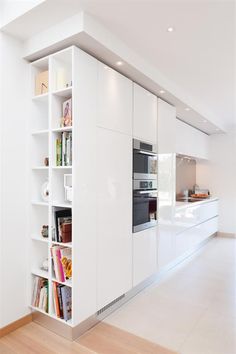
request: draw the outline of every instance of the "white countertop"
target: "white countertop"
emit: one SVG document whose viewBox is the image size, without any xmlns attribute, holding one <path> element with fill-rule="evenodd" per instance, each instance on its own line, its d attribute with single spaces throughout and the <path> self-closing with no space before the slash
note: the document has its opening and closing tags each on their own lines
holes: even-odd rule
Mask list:
<svg viewBox="0 0 236 354">
<path fill-rule="evenodd" d="M 207 198 L 207 199 L 195 202 L 186 202 L 176 201 L 176 209 L 179 210 L 185 208 L 196 206 L 218 200 L 218 198 L 216 197 L 209 197 L 211 198 Z"/>
</svg>

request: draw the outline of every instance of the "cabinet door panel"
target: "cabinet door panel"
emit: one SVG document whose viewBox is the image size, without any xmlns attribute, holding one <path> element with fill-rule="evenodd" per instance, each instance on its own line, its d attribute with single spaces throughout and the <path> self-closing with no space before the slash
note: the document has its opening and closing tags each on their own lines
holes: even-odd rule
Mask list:
<svg viewBox="0 0 236 354">
<path fill-rule="evenodd" d="M 129 290 L 132 286 L 132 138 L 126 135 L 101 128 L 97 128 L 97 173 L 94 174 L 97 179 L 97 223 L 98 245 L 97 285 L 98 309 L 100 309 L 115 299 Z"/>
<path fill-rule="evenodd" d="M 133 234 L 133 286 L 137 285 L 149 277 L 157 271 L 157 232 L 156 228 L 149 228 L 151 229 L 144 230 L 140 232 Z"/>
<path fill-rule="evenodd" d="M 134 104 L 133 121 L 133 136 L 138 139 L 156 144 L 157 140 L 157 97 L 137 84 L 134 84 L 133 95 Z"/>
<path fill-rule="evenodd" d="M 102 63 L 99 63 L 98 82 L 98 112 L 97 125 L 101 127 L 124 133 L 132 136 L 132 81 L 127 78 L 114 70 L 108 67 Z"/>
<path fill-rule="evenodd" d="M 158 269 L 160 270 L 169 264 L 174 260 L 175 252 L 175 243 L 174 241 L 175 235 L 173 231 L 173 228 L 166 225 L 160 225 L 159 223 L 158 228 L 158 234 L 157 232 L 158 237 L 157 248 L 158 250 L 157 255 Z"/>
</svg>

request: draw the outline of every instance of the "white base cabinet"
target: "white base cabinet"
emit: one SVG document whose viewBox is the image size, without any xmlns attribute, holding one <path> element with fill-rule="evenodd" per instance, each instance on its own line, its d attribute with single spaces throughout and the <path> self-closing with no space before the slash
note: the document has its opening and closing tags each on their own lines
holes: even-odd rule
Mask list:
<svg viewBox="0 0 236 354">
<path fill-rule="evenodd" d="M 150 228 L 133 234 L 133 287 L 134 287 L 152 275 L 157 271 L 157 230 L 155 226 L 154 228 Z"/>
<path fill-rule="evenodd" d="M 99 310 L 132 288 L 132 137 L 113 131 L 101 128 L 97 128 L 97 166 L 94 177 L 97 181 L 97 251 L 98 255 L 97 270 L 97 306 Z"/>
<path fill-rule="evenodd" d="M 199 244 L 212 235 L 217 232 L 218 228 L 218 217 L 214 217 L 214 218 L 193 227 L 187 230 L 176 235 L 175 255 L 175 259 L 176 258 L 180 257 L 192 249 Z"/>
</svg>

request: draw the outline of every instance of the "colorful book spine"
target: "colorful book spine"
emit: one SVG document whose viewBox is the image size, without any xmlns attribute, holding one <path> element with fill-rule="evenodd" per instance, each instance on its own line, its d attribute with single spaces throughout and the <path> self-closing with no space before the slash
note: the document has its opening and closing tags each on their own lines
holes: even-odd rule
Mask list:
<svg viewBox="0 0 236 354">
<path fill-rule="evenodd" d="M 61 166 L 62 164 L 62 143 L 61 139 L 56 139 L 56 164 L 57 166 Z"/>
</svg>

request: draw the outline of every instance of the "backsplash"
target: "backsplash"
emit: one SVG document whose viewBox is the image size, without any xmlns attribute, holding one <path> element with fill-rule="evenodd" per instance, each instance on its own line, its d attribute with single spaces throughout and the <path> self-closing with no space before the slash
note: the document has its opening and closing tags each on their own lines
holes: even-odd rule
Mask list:
<svg viewBox="0 0 236 354">
<path fill-rule="evenodd" d="M 183 196 L 183 191 L 187 189 L 192 190 L 194 185 L 196 184 L 196 160 L 188 158 L 181 156 L 176 156 L 176 196 L 179 197 Z"/>
</svg>

